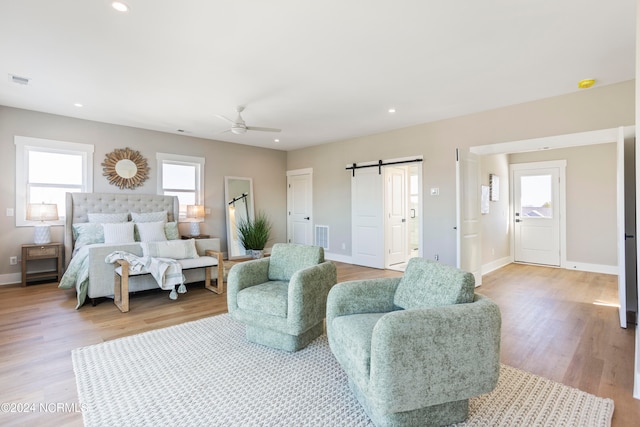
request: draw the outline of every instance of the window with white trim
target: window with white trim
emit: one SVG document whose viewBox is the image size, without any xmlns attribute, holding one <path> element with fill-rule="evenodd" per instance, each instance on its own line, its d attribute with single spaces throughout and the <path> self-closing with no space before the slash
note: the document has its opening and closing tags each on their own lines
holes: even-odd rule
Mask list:
<svg viewBox="0 0 640 427">
<path fill-rule="evenodd" d="M 164 153 L 157 153 L 158 177 L 158 194 L 174 196 L 178 197 L 180 207 L 179 212 L 180 218 L 186 218 L 187 205 L 204 205 L 204 196 L 203 192 L 204 184 L 204 169 L 205 159 L 202 157 L 188 156 Z"/>
<path fill-rule="evenodd" d="M 34 223 L 26 220 L 27 204 L 32 203 L 57 203 L 60 220 L 51 224 L 62 225 L 66 211 L 65 202 L 65 192 L 93 192 L 93 145 L 19 136 L 15 136 L 14 141 L 16 148 L 16 226 L 30 226 Z"/>
</svg>

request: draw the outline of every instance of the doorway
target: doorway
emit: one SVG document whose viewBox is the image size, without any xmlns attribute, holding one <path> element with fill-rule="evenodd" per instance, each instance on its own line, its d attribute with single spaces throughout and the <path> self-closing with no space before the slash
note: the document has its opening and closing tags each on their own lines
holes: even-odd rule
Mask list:
<svg viewBox="0 0 640 427">
<path fill-rule="evenodd" d="M 563 235 L 564 225 L 562 209 L 565 204 L 564 178 L 566 165 L 566 160 L 517 164 L 510 165 L 512 190 L 513 210 L 513 237 L 514 261 L 519 262 L 560 267 L 562 256 L 561 234 Z"/>
</svg>

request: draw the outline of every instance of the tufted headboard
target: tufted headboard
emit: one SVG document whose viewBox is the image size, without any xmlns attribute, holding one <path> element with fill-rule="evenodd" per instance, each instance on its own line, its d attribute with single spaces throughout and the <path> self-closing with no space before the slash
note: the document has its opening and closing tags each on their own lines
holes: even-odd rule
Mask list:
<svg viewBox="0 0 640 427">
<path fill-rule="evenodd" d="M 154 212 L 161 211 L 168 211 L 168 222 L 177 221 L 179 217 L 179 204 L 177 196 L 170 196 L 146 194 L 122 194 L 100 193 L 66 193 L 66 210 L 64 238 L 65 252 L 65 267 L 69 264 L 73 250 L 73 239 L 72 224 L 77 223 L 88 222 L 88 213 Z"/>
</svg>

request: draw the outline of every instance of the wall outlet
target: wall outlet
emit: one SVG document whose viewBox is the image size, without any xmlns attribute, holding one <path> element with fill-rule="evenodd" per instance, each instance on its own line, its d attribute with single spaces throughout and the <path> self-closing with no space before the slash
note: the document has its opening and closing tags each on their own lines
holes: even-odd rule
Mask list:
<svg viewBox="0 0 640 427">
<path fill-rule="evenodd" d="M 342 250 L 346 250 L 346 244 L 343 242 L 341 246 Z"/>
<path fill-rule="evenodd" d="M 439 256 L 440 255 L 436 254 L 435 253 L 434 258 L 437 262 L 439 260 Z"/>
<path fill-rule="evenodd" d="M 10 266 L 11 265 L 17 265 L 17 256 L 11 256 L 9 259 Z"/>
</svg>

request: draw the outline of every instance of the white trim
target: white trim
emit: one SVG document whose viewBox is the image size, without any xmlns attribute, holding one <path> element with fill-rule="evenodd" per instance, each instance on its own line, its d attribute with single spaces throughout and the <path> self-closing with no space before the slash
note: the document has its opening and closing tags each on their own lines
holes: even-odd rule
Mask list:
<svg viewBox="0 0 640 427">
<path fill-rule="evenodd" d="M 513 263 L 513 257 L 508 256 L 490 262 L 481 266 L 481 274 L 484 275 L 497 270 L 509 264 Z"/>
<path fill-rule="evenodd" d="M 313 173 L 313 168 L 305 168 L 301 169 L 298 169 L 294 170 L 286 171 L 286 175 L 287 177 L 291 176 L 302 175 L 310 174 L 311 176 Z"/>
<path fill-rule="evenodd" d="M 325 259 L 328 260 L 339 262 L 347 263 L 349 264 L 353 264 L 352 259 L 352 257 L 347 255 L 339 254 L 329 252 L 325 252 Z"/>
<path fill-rule="evenodd" d="M 544 150 L 550 149 L 582 146 L 616 142 L 618 137 L 619 127 L 607 129 L 553 136 L 500 143 L 471 147 L 470 151 L 475 154 L 482 155 L 505 154 Z M 634 129 L 636 126 L 625 126 L 624 129 Z"/>
<path fill-rule="evenodd" d="M 618 269 L 617 265 L 607 265 L 586 263 L 569 261 L 567 259 L 566 264 L 566 269 L 597 273 L 614 275 L 618 276 Z"/>
<path fill-rule="evenodd" d="M 157 194 L 161 195 L 164 194 L 163 181 L 163 162 L 165 161 L 193 166 L 197 166 L 196 192 L 196 204 L 205 204 L 204 195 L 204 184 L 205 180 L 204 176 L 206 159 L 203 157 L 191 156 L 167 153 L 161 153 L 156 153 L 157 167 Z"/>
<path fill-rule="evenodd" d="M 26 176 L 27 166 L 27 157 L 25 153 L 30 150 L 36 150 L 43 151 L 50 150 L 57 153 L 81 155 L 83 163 L 82 192 L 93 192 L 93 161 L 94 145 L 89 144 L 52 140 L 14 135 L 14 142 L 16 149 L 15 211 L 15 223 L 16 227 L 22 227 L 33 226 L 35 222 L 26 220 L 26 190 L 27 180 Z M 64 212 L 59 212 L 60 220 L 50 222 L 51 225 L 64 225 Z"/>
<path fill-rule="evenodd" d="M 21 283 L 21 273 L 12 273 L 8 274 L 4 274 L 0 275 L 0 286 L 10 285 L 15 284 Z"/>
</svg>

